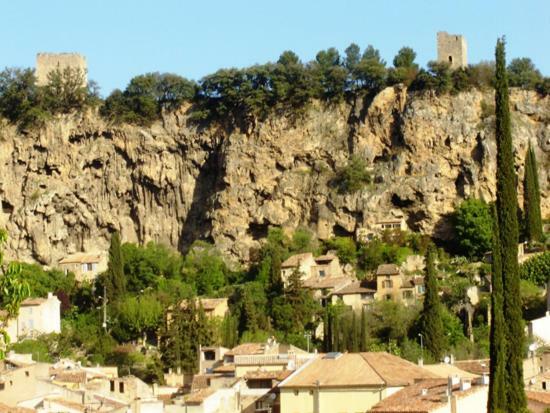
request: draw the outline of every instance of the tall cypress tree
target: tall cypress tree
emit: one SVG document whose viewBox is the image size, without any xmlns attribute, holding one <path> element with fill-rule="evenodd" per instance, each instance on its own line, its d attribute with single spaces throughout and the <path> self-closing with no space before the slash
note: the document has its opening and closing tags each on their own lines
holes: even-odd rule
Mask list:
<svg viewBox="0 0 550 413">
<path fill-rule="evenodd" d="M 510 120 L 508 83 L 505 59 L 505 44 L 504 39 L 498 39 L 496 49 L 495 94 L 496 133 L 497 155 L 497 194 L 496 205 L 498 220 L 498 242 L 500 249 L 500 263 L 502 275 L 503 297 L 503 315 L 506 322 L 505 337 L 506 341 L 505 362 L 505 412 L 521 412 L 525 410 L 526 406 L 523 378 L 523 361 L 522 357 L 524 338 L 519 286 L 518 247 L 519 232 L 517 214 L 517 192 Z M 493 399 L 490 403 L 490 407 L 497 402 Z"/>
<path fill-rule="evenodd" d="M 525 157 L 524 170 L 524 203 L 525 225 L 525 232 L 526 238 L 530 241 L 540 241 L 542 238 L 542 220 L 540 206 L 540 191 L 538 179 L 538 174 L 536 158 L 533 148 L 530 143 Z"/>
<path fill-rule="evenodd" d="M 121 242 L 119 232 L 112 233 L 109 251 L 109 258 L 107 274 L 107 283 L 108 295 L 111 300 L 122 295 L 126 292 L 126 280 L 124 275 L 122 251 L 121 250 Z"/>
<path fill-rule="evenodd" d="M 365 308 L 362 308 L 361 316 L 361 320 L 360 345 L 360 351 L 364 352 L 367 351 L 368 343 L 367 344 L 368 337 L 366 312 Z"/>
<path fill-rule="evenodd" d="M 505 382 L 506 348 L 505 336 L 506 328 L 503 310 L 503 287 L 500 244 L 499 239 L 499 233 L 498 216 L 495 206 L 493 206 L 493 239 L 491 297 L 491 314 L 490 337 L 490 375 L 488 405 L 488 412 L 493 413 L 504 412 L 506 408 L 506 386 Z"/>
<path fill-rule="evenodd" d="M 440 360 L 445 349 L 445 339 L 441 311 L 441 305 L 438 292 L 438 287 L 434 260 L 435 250 L 433 244 L 428 249 L 426 255 L 425 285 L 426 289 L 421 319 L 422 330 L 426 347 L 435 360 Z"/>
</svg>

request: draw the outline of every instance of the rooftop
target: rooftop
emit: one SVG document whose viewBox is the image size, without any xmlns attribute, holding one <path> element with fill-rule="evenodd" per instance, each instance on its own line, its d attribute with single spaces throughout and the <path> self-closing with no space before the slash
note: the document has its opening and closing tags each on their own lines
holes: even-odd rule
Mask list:
<svg viewBox="0 0 550 413">
<path fill-rule="evenodd" d="M 285 379 L 293 373 L 293 371 L 289 370 L 270 371 L 262 370 L 257 370 L 255 371 L 251 371 L 246 373 L 244 377 L 247 380 L 270 380 L 268 379 L 274 380 L 281 381 Z"/>
<path fill-rule="evenodd" d="M 352 277 L 311 277 L 307 279 L 303 282 L 303 287 L 311 289 L 316 289 L 333 288 L 342 287 L 348 284 L 354 280 Z"/>
<path fill-rule="evenodd" d="M 472 379 L 478 378 L 481 376 L 462 369 L 453 364 L 439 363 L 435 364 L 424 365 L 423 368 L 430 371 L 436 375 L 441 378 L 446 378 L 451 375 L 455 375 L 461 378 Z"/>
<path fill-rule="evenodd" d="M 14 407 L 8 406 L 2 403 L 0 403 L 0 413 L 33 413 L 37 411 L 35 409 L 31 409 L 19 407 Z"/>
<path fill-rule="evenodd" d="M 486 374 L 490 374 L 490 366 L 489 368 L 490 360 L 488 359 L 480 359 L 478 360 L 465 360 L 455 361 L 454 364 L 457 367 L 468 372 L 479 375 Z"/>
<path fill-rule="evenodd" d="M 406 387 L 376 404 L 368 413 L 429 413 L 440 409 L 445 406 L 448 402 L 443 400 L 447 389 L 447 379 L 433 379 L 429 380 L 423 380 Z M 488 386 L 474 385 L 467 390 L 461 391 L 459 385 L 453 386 L 453 393 L 458 399 L 483 390 L 487 391 Z M 480 406 L 484 412 L 486 406 Z"/>
<path fill-rule="evenodd" d="M 362 281 L 357 281 L 350 284 L 332 293 L 335 295 L 340 295 L 363 294 L 376 293 L 376 285 L 371 281 L 364 280 Z"/>
<path fill-rule="evenodd" d="M 101 260 L 101 254 L 97 253 L 85 253 L 82 252 L 78 253 L 72 254 L 65 257 L 59 261 L 59 264 L 74 264 L 95 263 L 99 263 Z"/>
<path fill-rule="evenodd" d="M 330 388 L 351 387 L 401 386 L 411 384 L 417 379 L 436 378 L 434 374 L 412 363 L 385 352 L 370 352 L 368 353 L 351 353 L 328 355 L 320 355 L 281 385 L 281 387 L 292 388 L 326 387 Z"/>
<path fill-rule="evenodd" d="M 526 391 L 526 396 L 528 401 L 531 401 L 543 404 L 546 404 L 549 408 L 550 406 L 550 392 L 546 391 Z"/>
<path fill-rule="evenodd" d="M 285 260 L 281 265 L 281 268 L 287 268 L 299 266 L 300 264 L 304 259 L 313 258 L 313 254 L 311 253 L 301 253 L 303 254 L 299 254 L 293 255 Z"/>
<path fill-rule="evenodd" d="M 203 388 L 193 392 L 189 394 L 185 397 L 185 400 L 186 404 L 193 405 L 198 405 L 202 404 L 203 401 L 210 396 L 215 393 L 215 390 L 209 387 L 207 388 Z"/>
<path fill-rule="evenodd" d="M 378 266 L 376 273 L 376 275 L 393 275 L 400 274 L 400 270 L 398 266 L 394 264 L 382 264 Z"/>
<path fill-rule="evenodd" d="M 40 305 L 48 301 L 47 300 L 46 298 L 28 298 L 21 302 L 21 306 L 35 306 Z"/>
</svg>

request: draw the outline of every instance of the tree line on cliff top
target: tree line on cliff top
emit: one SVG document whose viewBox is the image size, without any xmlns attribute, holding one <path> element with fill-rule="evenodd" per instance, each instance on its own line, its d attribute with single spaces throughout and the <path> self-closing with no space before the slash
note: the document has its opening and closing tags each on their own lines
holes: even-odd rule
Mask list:
<svg viewBox="0 0 550 413">
<path fill-rule="evenodd" d="M 224 121 L 233 126 L 247 127 L 273 113 L 298 116 L 313 99 L 332 104 L 364 95 L 372 95 L 388 86 L 403 84 L 413 91 L 434 90 L 437 94 L 456 93 L 474 88 L 482 89 L 492 87 L 494 75 L 494 62 L 485 62 L 454 70 L 445 63 L 429 62 L 426 69 L 415 63 L 416 53 L 409 46 L 399 49 L 390 67 L 381 57 L 379 51 L 370 45 L 362 51 L 358 45 L 352 43 L 342 55 L 335 47 L 320 51 L 312 61 L 305 63 L 292 51 L 284 51 L 275 63 L 268 63 L 240 69 L 221 69 L 195 82 L 175 74 L 148 73 L 134 77 L 124 90 L 115 89 L 103 102 L 99 97 L 97 85 L 91 81 L 87 88 L 82 85 L 82 73 L 68 69 L 50 74 L 49 85 L 37 87 L 33 70 L 8 68 L 0 73 L 0 115 L 23 127 L 39 125 L 53 115 L 83 109 L 89 106 L 100 106 L 100 113 L 111 121 L 147 125 L 160 117 L 163 111 L 176 109 L 185 102 L 191 103 L 191 120 L 198 122 Z M 550 78 L 543 77 L 529 58 L 519 58 L 511 61 L 508 69 L 511 86 L 535 90 L 544 95 L 550 92 Z"/>
</svg>

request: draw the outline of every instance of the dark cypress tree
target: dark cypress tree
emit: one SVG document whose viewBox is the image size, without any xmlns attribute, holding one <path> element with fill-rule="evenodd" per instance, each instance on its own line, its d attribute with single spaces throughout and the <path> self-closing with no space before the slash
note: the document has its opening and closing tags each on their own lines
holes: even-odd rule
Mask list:
<svg viewBox="0 0 550 413">
<path fill-rule="evenodd" d="M 530 143 L 525 157 L 524 170 L 524 203 L 525 225 L 525 234 L 528 241 L 540 241 L 543 235 L 542 228 L 542 220 L 540 206 L 540 191 L 538 179 L 538 172 L 536 158 L 534 151 Z"/>
<path fill-rule="evenodd" d="M 340 330 L 339 315 L 337 314 L 333 314 L 332 317 L 332 351 L 333 351 L 337 352 L 342 350 L 341 346 L 340 335 Z"/>
<path fill-rule="evenodd" d="M 360 330 L 358 326 L 356 312 L 352 310 L 351 326 L 350 333 L 350 348 L 349 350 L 353 352 L 358 352 L 359 350 L 359 340 L 360 342 L 359 336 Z"/>
<path fill-rule="evenodd" d="M 490 375 L 488 405 L 488 413 L 495 413 L 504 412 L 506 407 L 506 386 L 505 379 L 506 357 L 506 340 L 505 335 L 506 329 L 503 310 L 503 297 L 504 293 L 503 288 L 501 258 L 501 249 L 499 239 L 499 228 L 498 217 L 495 206 L 493 204 L 493 234 L 492 271 L 491 286 L 492 290 L 491 297 L 490 351 Z"/>
<path fill-rule="evenodd" d="M 360 351 L 364 352 L 367 351 L 368 344 L 367 341 L 368 338 L 367 321 L 365 308 L 362 308 L 361 316 L 361 320 L 360 345 Z"/>
<path fill-rule="evenodd" d="M 434 260 L 435 252 L 434 246 L 432 244 L 428 249 L 426 255 L 425 285 L 426 289 L 423 307 L 421 314 L 421 321 L 422 331 L 426 347 L 435 360 L 440 360 L 445 349 L 445 339 L 441 311 L 441 305 L 439 297 L 437 279 Z"/>
<path fill-rule="evenodd" d="M 121 242 L 119 232 L 112 233 L 109 251 L 109 259 L 107 273 L 107 282 L 108 296 L 111 300 L 121 296 L 126 292 L 126 280 L 124 274 L 124 267 L 121 246 Z"/>
<path fill-rule="evenodd" d="M 496 49 L 495 98 L 497 161 L 497 193 L 496 206 L 498 218 L 498 232 L 500 248 L 500 262 L 502 274 L 503 296 L 503 314 L 506 321 L 506 329 L 505 333 L 506 345 L 505 384 L 506 388 L 506 412 L 523 412 L 526 408 L 526 400 L 523 379 L 523 351 L 524 337 L 519 285 L 518 250 L 519 232 L 517 214 L 517 192 L 510 120 L 508 85 L 505 58 L 505 44 L 504 39 L 498 39 Z"/>
<path fill-rule="evenodd" d="M 323 319 L 323 350 L 326 352 L 330 352 L 332 347 L 331 342 L 331 323 L 332 323 L 330 315 L 330 304 L 327 304 L 324 310 Z"/>
</svg>

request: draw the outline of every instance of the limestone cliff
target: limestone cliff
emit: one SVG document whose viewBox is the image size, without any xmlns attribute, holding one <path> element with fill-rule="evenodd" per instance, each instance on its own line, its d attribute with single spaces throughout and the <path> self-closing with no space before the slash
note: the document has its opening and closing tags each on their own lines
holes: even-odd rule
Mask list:
<svg viewBox="0 0 550 413">
<path fill-rule="evenodd" d="M 111 231 L 120 230 L 123 240 L 136 242 L 159 241 L 184 250 L 196 239 L 209 239 L 230 256 L 245 263 L 271 224 L 291 229 L 307 225 L 322 238 L 354 232 L 392 214 L 404 214 L 410 227 L 444 239 L 450 235 L 447 216 L 461 199 L 470 195 L 490 200 L 495 194 L 495 141 L 493 131 L 494 116 L 490 114 L 493 94 L 475 91 L 453 96 L 413 95 L 400 88 L 387 88 L 372 99 L 331 107 L 314 104 L 298 122 L 274 116 L 246 131 L 229 131 L 218 126 L 198 127 L 188 123 L 186 107 L 165 116 L 150 128 L 109 125 L 92 112 L 56 118 L 40 131 L 21 134 L 14 127 L 3 124 L 0 131 L 0 196 L 2 208 L 0 226 L 8 228 L 10 239 L 7 252 L 9 256 L 53 265 L 68 252 L 106 249 Z M 550 97 L 542 98 L 532 92 L 512 91 L 513 127 L 519 178 L 523 176 L 523 157 L 529 140 L 534 144 L 539 162 L 543 216 L 550 215 Z M 352 153 L 367 159 L 375 179 L 372 185 L 355 194 L 341 196 L 331 185 L 336 170 L 346 164 Z"/>
</svg>

